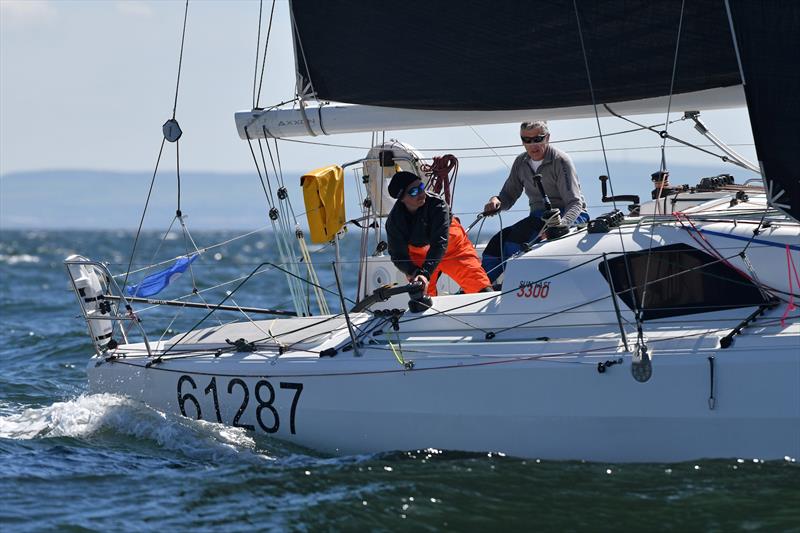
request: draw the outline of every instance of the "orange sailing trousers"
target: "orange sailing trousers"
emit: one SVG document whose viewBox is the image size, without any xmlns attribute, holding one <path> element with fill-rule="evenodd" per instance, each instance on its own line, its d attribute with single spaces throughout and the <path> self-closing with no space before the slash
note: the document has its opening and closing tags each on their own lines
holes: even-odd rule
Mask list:
<svg viewBox="0 0 800 533">
<path fill-rule="evenodd" d="M 481 265 L 475 250 L 466 233 L 457 218 L 453 217 L 448 234 L 448 245 L 445 254 L 429 280 L 427 294 L 431 296 L 437 296 L 436 283 L 442 272 L 450 276 L 462 288 L 465 293 L 475 293 L 491 285 L 489 279 Z M 409 244 L 408 248 L 411 261 L 420 268 L 424 262 L 429 249 L 428 245 L 420 247 Z"/>
</svg>

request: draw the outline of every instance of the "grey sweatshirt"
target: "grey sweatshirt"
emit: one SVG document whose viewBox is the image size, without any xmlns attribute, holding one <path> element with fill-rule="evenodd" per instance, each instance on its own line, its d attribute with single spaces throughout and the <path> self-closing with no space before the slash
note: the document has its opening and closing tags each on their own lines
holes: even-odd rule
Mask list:
<svg viewBox="0 0 800 533">
<path fill-rule="evenodd" d="M 581 191 L 580 185 L 574 165 L 568 155 L 550 144 L 547 149 L 542 163 L 537 172 L 542 175 L 542 184 L 554 208 L 563 209 L 562 221 L 567 225 L 572 225 L 581 212 L 586 210 L 586 203 Z M 529 163 L 530 158 L 527 153 L 523 153 L 515 159 L 509 175 L 498 196 L 501 202 L 501 210 L 507 210 L 511 208 L 524 191 L 528 197 L 531 212 L 545 209 L 543 199 L 533 180 L 534 172 Z"/>
</svg>

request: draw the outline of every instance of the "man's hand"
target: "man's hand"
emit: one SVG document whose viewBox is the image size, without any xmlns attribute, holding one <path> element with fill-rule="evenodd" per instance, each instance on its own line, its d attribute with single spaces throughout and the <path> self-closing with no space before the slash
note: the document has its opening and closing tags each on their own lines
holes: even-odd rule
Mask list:
<svg viewBox="0 0 800 533">
<path fill-rule="evenodd" d="M 559 209 L 551 209 L 543 214 L 542 219 L 544 223 L 545 227 L 553 227 L 562 225 L 562 221 Z"/>
<path fill-rule="evenodd" d="M 413 276 L 408 275 L 406 276 L 409 282 L 409 283 L 420 282 L 423 284 L 422 289 L 423 295 L 427 290 L 429 280 L 425 275 L 421 274 L 417 274 Z"/>
<path fill-rule="evenodd" d="M 491 216 L 497 213 L 500 209 L 501 205 L 501 201 L 497 196 L 493 196 L 484 206 L 483 214 L 486 216 Z"/>
</svg>

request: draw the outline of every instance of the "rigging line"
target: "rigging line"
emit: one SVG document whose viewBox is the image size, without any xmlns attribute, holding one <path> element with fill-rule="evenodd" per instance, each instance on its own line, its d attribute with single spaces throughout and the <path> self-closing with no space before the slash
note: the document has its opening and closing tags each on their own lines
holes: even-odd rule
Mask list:
<svg viewBox="0 0 800 533">
<path fill-rule="evenodd" d="M 175 141 L 176 151 L 176 166 L 177 188 L 177 206 L 176 214 L 179 218 L 182 216 L 181 207 L 181 188 L 180 165 L 180 160 L 179 145 L 180 141 L 179 139 Z"/>
<path fill-rule="evenodd" d="M 751 237 L 746 243 L 742 250 L 742 254 L 745 254 L 747 250 L 752 243 L 755 239 L 755 238 L 759 233 L 760 228 L 762 227 L 765 219 L 767 215 L 770 210 L 770 206 L 767 204 L 765 204 L 765 208 L 761 218 L 756 228 L 753 232 Z"/>
<path fill-rule="evenodd" d="M 246 278 L 248 276 L 240 276 L 240 277 L 212 286 L 199 290 L 198 294 L 217 289 L 236 282 Z M 190 293 L 179 297 L 173 298 L 174 301 L 181 301 L 190 298 L 194 294 Z M 137 311 L 140 313 L 159 307 L 157 304 Z M 272 269 L 266 269 L 255 274 L 258 275 L 269 273 Z M 323 252 L 328 245 L 326 246 L 309 253 Z M 179 256 L 169 261 L 162 262 L 163 265 L 174 260 L 182 256 Z M 141 269 L 133 272 L 141 271 L 145 269 Z M 203 303 L 207 303 L 204 299 Z M 152 266 L 158 266 L 157 264 Z M 282 307 L 285 304 L 281 304 Z"/>
<path fill-rule="evenodd" d="M 380 334 L 384 333 L 381 329 L 390 322 L 388 318 L 381 318 L 373 316 L 361 324 L 357 324 L 350 322 L 356 331 L 355 340 L 362 348 L 366 339 L 368 341 L 374 339 L 376 332 Z M 341 350 L 345 350 L 349 345 L 354 349 L 352 341 L 350 344 L 339 345 Z M 313 335 L 297 342 L 304 342 L 314 337 Z M 308 350 L 303 350 L 314 354 L 315 352 Z M 299 343 L 295 343 L 290 346 L 294 346 Z"/>
<path fill-rule="evenodd" d="M 344 314 L 342 312 L 335 315 L 331 315 L 326 318 L 316 321 L 311 324 L 303 326 L 293 330 L 272 334 L 272 338 L 276 339 L 280 337 L 300 332 L 322 324 L 324 324 L 338 318 L 343 318 Z M 287 350 L 292 348 L 296 345 L 307 340 L 330 332 L 322 331 L 318 333 L 299 340 L 291 344 L 284 346 Z M 252 341 L 254 344 L 268 340 L 268 338 L 263 338 Z"/>
<path fill-rule="evenodd" d="M 197 253 L 197 247 L 189 232 L 187 227 L 183 219 L 183 216 L 176 216 L 179 220 L 183 236 L 184 248 L 187 258 L 190 257 L 190 249 L 189 244 L 191 243 Z M 192 262 L 188 262 L 188 268 L 190 275 L 192 287 L 192 293 L 196 294 L 198 290 L 197 287 L 196 279 L 193 268 Z"/>
<path fill-rule="evenodd" d="M 135 272 L 148 269 L 159 265 L 152 265 L 153 262 L 159 253 L 162 247 L 173 227 L 176 220 L 177 220 L 177 216 L 174 216 L 167 229 L 160 240 L 156 249 L 152 255 L 150 261 L 151 265 L 149 266 L 142 269 L 139 269 Z M 177 257 L 167 261 L 169 262 L 182 256 Z"/>
<path fill-rule="evenodd" d="M 200 294 L 226 286 L 246 278 L 246 275 L 221 283 L 217 285 L 198 290 L 197 294 L 203 302 L 207 304 L 207 301 Z M 171 299 L 173 300 L 170 301 L 181 302 L 190 298 L 194 295 L 194 292 Z M 157 303 L 148 307 L 137 310 L 138 314 L 160 307 Z M 266 269 L 257 273 L 256 275 L 266 274 L 270 272 L 270 270 Z"/>
<path fill-rule="evenodd" d="M 310 75 L 308 64 L 305 54 L 301 36 L 295 20 L 291 2 L 289 6 L 290 23 L 292 31 L 294 37 L 293 42 L 299 48 L 300 54 L 295 49 L 295 57 L 302 57 L 303 64 L 305 68 L 305 73 L 307 77 L 307 86 L 311 88 L 314 98 L 316 98 L 316 91 Z M 303 100 L 305 87 L 301 88 L 300 86 L 301 80 L 298 75 L 296 86 L 296 92 L 299 97 L 299 102 L 302 110 L 303 106 Z M 303 114 L 306 114 L 303 109 Z"/>
<path fill-rule="evenodd" d="M 282 165 L 279 150 L 278 139 L 274 137 L 273 141 L 275 149 L 275 157 L 277 161 L 277 169 L 276 173 L 278 177 L 281 187 L 286 188 L 282 170 Z M 292 201 L 291 203 L 291 198 L 287 195 L 285 200 L 295 225 L 296 226 L 298 225 L 297 218 L 294 211 Z M 269 151 L 269 144 L 267 140 L 267 146 Z M 271 152 L 270 153 L 270 157 L 272 157 Z"/>
<path fill-rule="evenodd" d="M 700 145 L 696 145 L 666 133 L 665 138 L 669 139 L 712 156 L 718 158 L 724 162 L 728 162 L 732 161 L 726 156 L 723 156 L 700 147 Z M 655 133 L 661 137 L 663 132 L 657 130 L 652 127 L 643 125 L 629 118 L 619 114 L 612 109 L 608 104 L 603 104 L 604 108 L 612 115 L 616 117 L 636 125 L 641 126 L 646 129 Z"/>
<path fill-rule="evenodd" d="M 189 0 L 186 0 L 185 4 L 185 8 L 183 26 L 180 49 L 178 70 L 177 77 L 173 110 L 172 120 L 174 120 L 176 116 L 177 105 L 179 88 L 182 65 L 182 59 L 184 48 L 186 29 L 188 14 L 188 6 Z"/>
<path fill-rule="evenodd" d="M 283 224 L 283 218 L 278 216 L 278 225 L 281 229 L 276 228 L 276 222 L 272 215 L 275 208 L 272 196 L 272 191 L 263 150 L 261 139 L 257 140 L 258 145 L 264 169 L 264 174 L 267 178 L 265 183 L 257 157 L 253 148 L 248 130 L 245 127 L 245 131 L 251 152 L 265 196 L 270 207 L 270 212 L 269 216 L 278 247 L 279 254 L 282 261 L 287 261 L 289 257 L 295 258 L 296 256 L 285 241 L 285 235 L 286 229 Z M 289 280 L 289 289 L 293 299 L 296 312 L 300 315 L 304 315 L 308 314 L 303 305 L 302 299 L 299 293 L 300 288 L 293 280 Z M 266 135 L 266 128 L 262 127 L 265 133 Z"/>
<path fill-rule="evenodd" d="M 576 355 L 611 349 L 618 349 L 617 345 L 559 353 L 545 354 L 537 356 L 525 356 L 508 358 L 505 362 L 511 362 L 515 360 L 527 360 L 533 358 L 544 358 L 561 357 L 572 354 Z M 651 342 L 662 342 L 700 336 L 709 336 L 722 331 L 726 331 L 730 328 L 726 326 L 722 328 L 705 330 L 689 334 L 651 340 Z M 167 361 L 201 356 L 210 354 L 209 350 L 197 350 L 189 351 L 181 350 L 181 354 L 166 359 Z M 388 322 L 386 319 L 370 329 L 376 319 L 372 319 L 363 325 L 365 330 L 357 338 L 362 341 L 367 335 L 372 334 Z M 484 354 L 454 353 L 435 351 L 436 355 L 446 355 L 480 357 Z M 317 333 L 304 338 L 288 346 L 284 346 L 284 349 L 291 349 L 300 343 L 321 335 Z M 434 353 L 428 347 L 425 351 L 412 349 L 406 351 L 419 354 Z M 296 351 L 319 355 L 320 351 L 300 348 Z M 387 348 L 379 346 L 372 346 L 369 348 L 378 351 L 387 351 Z M 235 348 L 225 348 L 218 351 L 222 353 L 232 353 Z M 294 331 L 285 333 L 293 333 L 312 326 L 308 326 Z M 316 322 L 316 326 L 329 320 Z M 775 325 L 780 321 L 774 321 Z M 276 343 L 277 339 L 272 338 Z M 765 321 L 764 324 L 770 325 Z M 262 342 L 259 340 L 254 343 Z"/>
<path fill-rule="evenodd" d="M 383 230 L 383 223 L 384 221 L 382 217 L 378 217 L 378 226 L 375 232 L 376 240 L 380 241 Z M 385 178 L 385 172 L 382 166 L 380 172 L 381 173 L 379 190 L 383 191 L 384 184 Z M 380 212 L 383 213 L 384 209 L 383 203 L 384 197 L 382 191 L 378 199 Z M 381 148 L 385 147 L 386 143 L 386 131 L 382 129 L 381 134 Z M 376 212 L 378 211 L 376 208 Z"/>
<path fill-rule="evenodd" d="M 163 149 L 166 141 L 166 137 L 162 137 L 162 140 L 157 158 L 146 201 L 134 241 L 129 262 L 122 285 L 123 291 L 126 286 L 135 254 L 139 238 L 151 196 L 161 157 L 163 153 Z"/>
<path fill-rule="evenodd" d="M 172 319 L 163 331 L 158 339 L 157 343 L 161 343 L 162 342 L 164 337 L 169 331 L 173 324 L 182 313 L 185 309 L 178 309 Z"/>
<path fill-rule="evenodd" d="M 260 79 L 258 87 L 258 91 L 256 93 L 255 108 L 258 108 L 260 99 L 261 92 L 265 70 L 266 60 L 271 31 L 273 21 L 274 11 L 276 2 L 277 1 L 273 0 L 271 9 L 266 38 L 265 37 L 264 51 L 263 55 Z"/>
<path fill-rule="evenodd" d="M 731 326 L 724 326 L 716 329 L 704 329 L 700 331 L 672 337 L 656 338 L 650 340 L 651 343 L 672 341 L 701 336 L 710 336 L 714 334 L 729 330 Z M 175 353 L 181 354 L 165 359 L 169 361 L 176 359 L 183 359 L 213 354 L 218 350 L 197 349 L 193 350 L 180 350 Z M 476 353 L 460 353 L 433 351 L 429 348 L 421 350 L 410 348 L 409 352 L 424 354 L 431 353 L 438 355 L 446 355 L 478 357 L 484 357 L 484 354 Z M 565 355 L 587 353 L 610 348 L 608 347 L 586 349 L 572 352 L 547 354 L 533 357 L 560 357 Z M 776 326 L 781 323 L 781 319 L 766 319 L 759 322 L 765 327 Z M 370 334 L 387 323 L 386 319 L 371 330 L 365 332 L 360 338 Z M 233 353 L 235 348 L 226 347 L 219 350 L 218 353 Z M 300 348 L 295 350 L 318 355 L 322 352 Z M 369 348 L 378 351 L 384 351 L 388 349 L 373 345 Z M 786 317 L 794 320 L 800 318 L 800 315 L 793 315 Z M 305 340 L 312 339 L 315 335 L 307 336 Z M 763 347 L 770 348 L 774 346 L 782 346 L 779 344 Z M 684 323 L 675 321 L 674 323 L 682 324 Z M 521 356 L 526 359 L 530 356 Z M 372 323 L 371 319 L 367 324 Z M 499 341 L 503 343 L 508 341 Z"/>
<path fill-rule="evenodd" d="M 280 266 L 270 262 L 264 263 L 265 264 L 277 269 L 284 273 L 296 278 L 301 281 L 315 288 L 338 296 L 340 294 L 325 287 L 314 283 L 300 276 L 285 269 Z M 345 296 L 344 299 L 351 303 L 351 304 L 355 304 L 356 302 L 349 298 Z"/>
<path fill-rule="evenodd" d="M 231 301 L 235 307 L 237 307 L 242 314 L 247 320 L 251 324 L 263 334 L 269 337 L 272 337 L 271 331 L 269 331 L 272 327 L 266 328 L 269 330 L 265 331 L 257 322 L 252 319 L 246 311 L 242 309 L 235 299 L 231 298 Z M 280 343 L 276 340 L 276 344 L 280 345 Z M 277 319 L 272 319 L 273 323 Z"/>
<path fill-rule="evenodd" d="M 252 106 L 254 110 L 256 107 L 256 87 L 258 76 L 258 68 L 260 49 L 261 28 L 262 20 L 263 4 L 263 0 L 259 0 L 259 10 L 258 25 L 257 34 L 256 53 L 254 69 L 253 85 Z"/>
<path fill-rule="evenodd" d="M 372 317 L 360 324 L 350 323 L 358 331 L 358 335 L 355 335 L 356 342 L 362 339 L 368 334 L 374 332 L 376 328 L 368 329 L 378 317 Z M 323 323 L 327 322 L 336 318 L 345 318 L 345 313 L 342 312 L 318 322 L 295 330 L 277 334 L 276 337 L 278 336 L 296 333 Z M 320 332 L 305 337 L 285 346 L 286 350 L 292 349 L 299 344 L 309 341 L 309 340 L 330 332 Z M 320 353 L 309 350 L 302 350 L 312 353 Z M 377 326 L 379 327 L 385 323 L 385 321 Z"/>
<path fill-rule="evenodd" d="M 184 233 L 184 238 L 188 237 L 188 240 L 194 249 L 194 253 L 201 255 L 200 249 L 198 247 L 182 217 L 179 217 L 180 223 Z M 185 242 L 185 249 L 189 249 Z"/>
<path fill-rule="evenodd" d="M 573 0 L 573 5 L 575 12 L 579 36 L 592 102 L 601 145 L 606 172 L 610 189 L 612 196 L 612 204 L 615 210 L 618 209 L 616 203 L 612 177 L 610 172 L 602 129 L 600 123 L 596 100 L 588 61 L 588 57 L 584 41 L 581 23 L 577 5 L 577 0 Z M 624 254 L 626 274 L 629 286 L 633 285 L 630 268 L 625 251 L 624 239 L 622 235 L 622 227 L 618 225 L 617 232 L 619 237 L 621 248 Z M 638 308 L 638 304 L 634 298 L 634 302 L 637 307 L 636 314 L 637 327 L 641 330 L 641 323 L 639 319 L 640 311 Z"/>
<path fill-rule="evenodd" d="M 669 116 L 671 109 L 671 103 L 674 90 L 674 85 L 677 68 L 677 63 L 679 55 L 679 50 L 685 6 L 685 0 L 682 0 L 678 28 L 671 79 L 665 122 L 664 136 L 662 142 L 662 171 L 666 170 L 665 155 L 665 148 L 668 132 L 668 128 L 670 124 L 669 120 Z"/>
<path fill-rule="evenodd" d="M 168 260 L 162 261 L 142 268 L 137 270 L 132 270 L 131 273 L 136 273 L 157 266 L 163 265 L 185 256 L 179 255 Z M 330 242 L 308 251 L 313 254 L 325 252 L 328 247 L 333 246 Z M 541 255 L 540 257 L 545 258 L 574 257 L 574 254 L 554 254 Z M 693 216 L 694 220 L 709 222 L 730 222 L 730 220 L 719 220 L 711 218 L 709 219 Z M 740 246 L 715 246 L 719 250 L 739 250 Z M 343 259 L 339 262 L 343 264 L 358 264 L 361 260 L 347 260 Z M 757 225 L 758 221 L 739 220 L 738 224 L 750 224 Z M 204 248 L 197 249 L 201 254 L 220 245 L 215 245 Z M 754 246 L 760 248 L 769 246 L 754 239 Z M 254 262 L 242 262 L 237 264 L 248 266 L 258 264 Z M 303 258 L 299 258 L 293 263 L 300 264 L 304 264 Z M 671 253 L 666 251 L 653 250 L 653 254 L 662 253 Z M 621 251 L 607 253 L 610 255 L 622 255 Z M 114 275 L 115 278 L 124 276 L 125 273 Z M 590 253 L 583 254 L 581 255 L 588 256 L 594 255 Z M 675 221 L 674 215 L 670 215 L 674 223 Z M 738 240 L 746 240 L 742 237 L 737 237 Z M 668 224 L 658 223 L 655 225 L 670 225 Z M 706 233 L 705 229 L 700 231 Z M 783 244 L 778 246 L 783 248 Z M 793 245 L 793 250 L 797 247 Z M 748 236 L 747 240 L 752 239 Z M 760 214 L 760 211 L 754 214 Z"/>
<path fill-rule="evenodd" d="M 653 280 L 637 285 L 631 284 L 624 290 L 615 292 L 618 296 L 622 293 L 634 291 L 648 285 L 657 283 L 696 271 L 733 258 L 740 254 L 736 253 L 728 257 L 720 257 L 713 261 Z M 503 295 L 518 291 L 520 287 L 515 287 L 498 295 L 494 295 L 458 306 L 451 308 L 446 311 L 435 310 L 433 314 L 415 317 L 400 321 L 401 324 L 441 314 L 450 318 L 447 313 L 472 305 L 478 304 Z M 600 298 L 561 310 L 555 311 L 544 316 L 528 322 L 524 322 L 495 332 L 496 334 L 547 318 L 563 312 L 568 312 L 578 308 L 610 298 L 610 294 Z M 534 285 L 558 276 L 602 258 L 601 256 L 583 262 L 549 276 L 524 284 L 527 285 Z M 743 282 L 728 279 L 706 272 L 700 274 L 727 280 L 733 283 L 747 285 Z"/>
<path fill-rule="evenodd" d="M 434 367 L 417 367 L 414 371 L 461 369 L 466 368 L 531 361 L 545 360 L 560 357 L 575 356 L 606 351 L 617 352 L 619 345 L 608 345 L 594 348 L 542 355 L 529 355 L 470 363 L 459 362 L 459 364 Z M 369 375 L 408 372 L 404 369 L 346 372 L 333 372 L 313 374 L 259 375 L 245 375 L 244 377 L 268 377 L 272 378 L 299 377 L 333 377 L 359 375 Z M 729 328 L 718 328 L 689 333 L 672 337 L 652 339 L 651 344 L 701 337 L 710 337 L 715 334 L 727 332 Z M 178 355 L 165 359 L 168 361 L 213 354 L 214 352 L 206 350 L 195 350 L 184 356 Z M 224 374 L 199 371 L 193 371 L 199 375 L 214 375 L 222 377 L 243 377 L 242 374 Z M 142 369 L 143 365 L 121 359 L 117 359 L 109 362 L 116 364 L 131 366 Z M 184 373 L 185 369 L 175 369 L 151 366 L 150 370 L 178 373 Z M 780 320 L 765 320 L 760 323 L 765 326 L 776 326 Z M 465 353 L 452 355 L 468 357 L 488 357 L 482 354 Z M 369 349 L 388 351 L 388 349 L 374 346 Z M 319 352 L 301 350 L 318 356 Z M 413 349 L 407 350 L 416 353 L 424 353 Z M 572 361 L 564 361 L 564 363 L 577 363 Z M 768 348 L 782 345 L 774 344 Z"/>
<path fill-rule="evenodd" d="M 650 146 L 634 146 L 612 147 L 606 147 L 606 152 L 644 150 L 650 150 L 661 149 L 660 145 L 652 145 Z M 518 153 L 510 153 L 508 154 L 498 154 L 497 156 L 488 154 L 472 155 L 467 155 L 459 156 L 459 160 L 468 159 L 481 159 L 498 157 L 505 158 L 517 157 Z M 568 153 L 593 153 L 602 152 L 602 149 L 590 148 L 592 149 L 570 149 Z M 700 147 L 711 147 L 715 145 L 711 144 L 699 144 L 694 146 L 684 146 L 686 145 L 671 146 L 671 150 Z M 728 146 L 754 146 L 754 143 L 735 143 Z"/>
<path fill-rule="evenodd" d="M 540 317 L 511 326 L 494 331 L 495 335 L 502 333 L 524 326 L 555 316 L 564 312 L 572 311 L 581 307 L 586 306 L 611 298 L 610 294 L 595 299 L 572 306 L 562 310 L 555 311 Z"/>
<path fill-rule="evenodd" d="M 272 182 L 269 177 L 269 172 L 267 169 L 267 159 L 264 155 L 264 146 L 261 142 L 261 139 L 255 139 L 258 144 L 258 152 L 261 157 L 261 164 L 264 168 L 264 176 L 267 180 L 267 188 L 269 189 L 270 203 L 270 207 L 275 207 L 275 202 L 274 193 L 272 190 Z M 267 144 L 267 150 L 269 150 L 269 142 L 265 140 L 264 142 Z M 272 167 L 273 173 L 275 170 L 275 165 L 273 162 Z M 265 132 L 267 130 L 266 126 L 261 126 Z M 272 157 L 272 154 L 269 155 Z"/>
<path fill-rule="evenodd" d="M 605 351 L 616 351 L 621 347 L 617 344 L 564 352 L 559 352 L 537 355 L 516 355 L 504 356 L 495 361 L 501 363 L 562 357 L 573 355 L 582 355 Z M 711 337 L 722 332 L 726 332 L 731 328 L 727 326 L 720 328 L 712 328 L 669 337 L 651 339 L 649 343 L 660 343 L 698 337 Z M 433 354 L 437 356 L 472 357 L 498 357 L 496 356 L 487 356 L 481 353 L 463 353 L 432 350 L 428 347 L 415 349 L 412 342 L 412 347 L 403 350 L 407 352 L 419 354 Z M 761 325 L 770 326 L 777 325 L 781 320 L 760 320 Z M 382 346 L 372 346 L 369 348 L 379 351 L 389 351 L 389 349 Z M 456 367 L 473 366 L 473 363 L 458 364 Z M 782 346 L 779 344 L 775 344 L 770 347 Z"/>
<path fill-rule="evenodd" d="M 266 230 L 269 226 L 264 226 L 257 229 L 212 245 L 197 249 L 197 252 L 201 254 L 205 252 L 225 245 L 235 241 Z M 157 263 L 150 264 L 144 267 L 130 271 L 130 274 L 134 274 L 151 268 L 168 264 L 183 256 L 179 255 Z M 115 274 L 114 278 L 122 277 L 125 274 Z"/>
<path fill-rule="evenodd" d="M 489 150 L 511 148 L 519 148 L 517 144 L 511 145 L 501 145 L 493 146 L 489 145 L 480 147 L 455 147 L 433 148 L 418 148 L 418 150 L 424 152 L 457 151 L 472 151 Z M 312 141 L 282 137 L 275 137 L 283 141 L 304 144 L 343 148 L 363 150 L 369 150 L 371 147 L 338 144 L 319 141 Z M 631 133 L 647 129 L 654 131 L 654 127 L 664 124 L 660 122 L 649 126 L 638 124 L 636 128 L 606 133 L 602 136 L 607 137 Z M 565 143 L 596 139 L 601 136 L 596 135 L 551 141 L 551 144 Z M 291 100 L 274 105 L 271 110 L 294 100 Z M 668 122 L 671 124 L 684 119 L 682 118 Z M 501 157 L 512 157 L 510 155 Z"/>
<path fill-rule="evenodd" d="M 473 133 L 485 144 L 486 148 L 490 149 L 496 158 L 499 159 L 502 164 L 508 169 L 510 168 L 507 162 L 499 155 L 495 149 L 488 144 L 488 143 L 478 132 L 472 125 L 469 126 Z"/>
<path fill-rule="evenodd" d="M 673 337 L 655 338 L 650 340 L 651 343 L 660 342 L 665 342 L 701 336 L 707 336 L 729 330 L 731 326 L 724 326 L 719 328 L 704 329 L 698 332 L 690 333 Z M 166 359 L 167 361 L 175 359 L 179 359 L 212 354 L 217 350 L 197 349 L 194 350 L 178 350 L 177 353 L 187 355 L 177 355 Z M 317 322 L 309 326 L 305 326 L 296 330 L 285 332 L 278 335 L 295 333 L 316 325 L 322 324 L 340 316 L 340 314 Z M 765 319 L 759 322 L 765 327 L 776 326 L 781 323 L 781 318 L 775 319 Z M 607 348 L 593 348 L 564 354 L 547 354 L 551 357 L 555 357 L 572 353 L 587 353 Z M 226 347 L 219 350 L 220 353 L 231 353 L 236 349 Z M 388 322 L 385 320 L 372 330 L 365 332 L 365 336 Z M 305 349 L 296 350 L 318 355 L 321 352 Z M 313 334 L 298 342 L 303 342 L 320 334 Z M 792 315 L 788 317 L 793 320 L 800 318 L 800 315 Z M 364 322 L 365 330 L 374 319 Z M 462 355 L 469 356 L 481 356 L 484 354 L 471 354 L 467 353 Z M 669 323 L 684 324 L 684 321 L 669 321 Z M 423 353 L 421 350 L 414 350 L 413 348 L 408 351 Z M 387 350 L 376 346 L 371 346 L 377 350 Z M 262 339 L 253 342 L 257 343 L 267 339 Z M 293 347 L 298 343 L 294 343 L 288 347 Z M 727 319 L 727 321 L 731 321 L 735 319 Z M 706 320 L 706 322 L 712 322 L 712 320 Z M 607 324 L 598 324 L 602 326 Z M 499 341 L 503 343 L 508 341 Z"/>
<path fill-rule="evenodd" d="M 268 204 L 270 208 L 273 208 L 271 194 L 271 187 L 269 194 L 267 191 L 268 179 L 267 181 L 267 185 L 265 185 L 263 177 L 257 159 L 255 152 L 253 149 L 249 134 L 247 134 L 247 129 L 245 128 L 246 133 L 249 147 L 254 161 L 260 182 Z M 274 229 L 274 220 L 272 225 Z"/>
<path fill-rule="evenodd" d="M 256 108 L 256 110 L 265 111 L 269 111 L 278 109 L 278 108 L 287 104 L 293 104 L 292 110 L 296 104 L 298 97 L 295 96 L 291 98 L 264 108 Z"/>
<path fill-rule="evenodd" d="M 696 227 L 689 217 L 684 213 L 676 213 L 675 217 L 681 225 L 682 229 L 687 229 L 679 217 L 682 215 L 702 240 L 702 242 L 690 231 L 687 230 L 690 236 L 703 248 L 711 255 L 722 259 L 722 254 L 706 239 L 701 230 Z M 748 274 L 725 259 L 723 263 L 738 273 L 757 287 L 765 302 L 773 296 L 772 292 L 783 292 L 762 283 L 755 275 L 755 272 L 751 271 L 752 276 Z M 744 250 L 735 255 L 741 258 L 746 268 L 750 269 L 750 264 Z M 756 235 L 755 231 L 748 242 L 752 242 Z"/>
<path fill-rule="evenodd" d="M 185 333 L 174 343 L 170 346 L 155 359 L 158 361 L 165 355 L 199 327 L 203 322 L 221 306 L 253 276 L 262 266 L 269 264 L 265 262 L 259 265 L 240 283 L 231 291 L 229 291 L 223 299 L 189 330 Z"/>
<path fill-rule="evenodd" d="M 611 298 L 611 295 L 606 295 L 589 301 L 580 303 L 565 309 L 561 309 L 530 320 L 501 329 L 492 331 L 495 335 L 535 323 L 560 314 L 571 312 L 582 307 L 586 306 Z M 697 270 L 725 260 L 721 259 L 706 264 L 655 280 L 644 283 L 642 285 L 620 291 L 615 291 L 614 295 L 619 297 L 621 293 L 630 292 L 639 288 L 645 289 L 648 285 L 660 282 L 670 278 L 686 274 L 693 270 Z M 714 306 L 693 306 L 691 307 L 682 307 L 678 308 L 666 307 L 653 308 L 652 310 L 691 309 L 702 309 Z M 701 274 L 722 279 L 728 279 L 705 272 L 701 272 Z M 764 302 L 758 302 L 744 307 L 758 306 Z M 482 328 L 478 328 L 473 326 L 473 328 L 485 332 Z M 441 313 L 445 316 L 454 319 L 454 317 Z M 469 326 L 466 322 L 461 322 L 463 323 Z"/>
<path fill-rule="evenodd" d="M 674 89 L 674 85 L 679 54 L 679 49 L 684 12 L 685 4 L 685 0 L 682 0 L 675 49 L 667 107 L 666 113 L 664 133 L 661 148 L 661 155 L 660 178 L 657 198 L 662 198 L 661 194 L 665 183 L 664 172 L 666 172 L 666 161 L 665 148 L 667 139 L 669 123 L 669 116 L 671 109 L 671 103 Z M 645 272 L 645 280 L 648 279 L 651 260 L 651 254 L 655 232 L 651 226 Z M 646 302 L 647 288 L 645 285 L 642 294 L 641 308 L 644 310 Z M 659 206 L 658 202 L 656 202 L 655 206 Z M 652 215 L 655 217 L 655 209 Z"/>
<path fill-rule="evenodd" d="M 282 241 L 283 251 L 281 258 L 287 265 L 295 268 L 295 275 L 299 273 L 296 264 L 288 261 L 289 258 L 296 258 L 297 254 L 295 250 L 294 243 L 288 236 L 292 233 L 289 227 L 290 222 L 288 219 L 290 212 L 294 217 L 294 213 L 288 195 L 281 199 L 280 189 L 286 189 L 282 177 L 279 158 L 277 166 L 269 143 L 269 139 L 264 139 L 279 189 L 277 205 L 278 204 L 280 216 L 278 220 L 281 231 L 276 237 L 280 243 Z M 293 291 L 297 292 L 299 302 L 302 289 L 296 282 L 289 282 L 293 284 Z M 263 165 L 266 170 L 266 162 L 264 158 L 263 149 L 259 138 L 259 147 L 261 151 Z M 277 140 L 275 140 L 276 147 L 276 156 L 277 154 Z M 295 226 L 297 226 L 297 221 L 295 216 Z M 304 279 L 297 276 L 295 276 L 299 279 Z"/>
<path fill-rule="evenodd" d="M 448 309 L 447 312 L 451 312 L 466 307 L 487 302 L 496 298 L 499 296 L 510 294 L 519 290 L 520 286 L 516 286 L 511 289 L 504 291 L 499 294 L 493 294 L 489 296 L 457 306 Z M 532 282 L 533 285 L 554 278 L 595 261 L 602 259 L 602 255 L 597 257 L 587 260 L 558 272 Z M 400 323 L 406 323 L 411 322 L 425 318 L 429 318 L 442 313 L 441 311 L 435 311 L 434 313 L 427 315 L 414 317 L 400 321 Z"/>
<path fill-rule="evenodd" d="M 191 293 L 188 297 L 191 297 L 192 295 L 196 295 L 202 304 L 204 304 L 207 308 L 211 308 L 212 306 L 203 296 L 201 290 L 196 290 Z M 221 326 L 223 325 L 222 318 L 220 317 L 215 317 L 220 325 Z M 238 308 L 238 303 L 237 306 Z"/>
</svg>

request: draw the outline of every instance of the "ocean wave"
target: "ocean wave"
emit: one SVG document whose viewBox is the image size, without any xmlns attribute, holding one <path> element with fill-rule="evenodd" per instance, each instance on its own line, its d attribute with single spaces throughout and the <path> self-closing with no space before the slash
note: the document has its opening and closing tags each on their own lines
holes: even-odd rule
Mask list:
<svg viewBox="0 0 800 533">
<path fill-rule="evenodd" d="M 65 402 L 57 402 L 47 407 L 26 409 L 21 412 L 0 417 L 0 438 L 23 440 L 58 437 L 89 438 L 105 432 L 152 442 L 163 449 L 173 451 L 189 458 L 215 461 L 235 458 L 236 461 L 261 462 L 275 460 L 257 448 L 255 439 L 244 429 L 170 415 L 124 397 L 108 394 L 86 394 Z"/>
<path fill-rule="evenodd" d="M 39 256 L 27 254 L 0 254 L 0 263 L 10 265 L 14 265 L 22 263 L 38 263 L 42 260 Z"/>
</svg>

